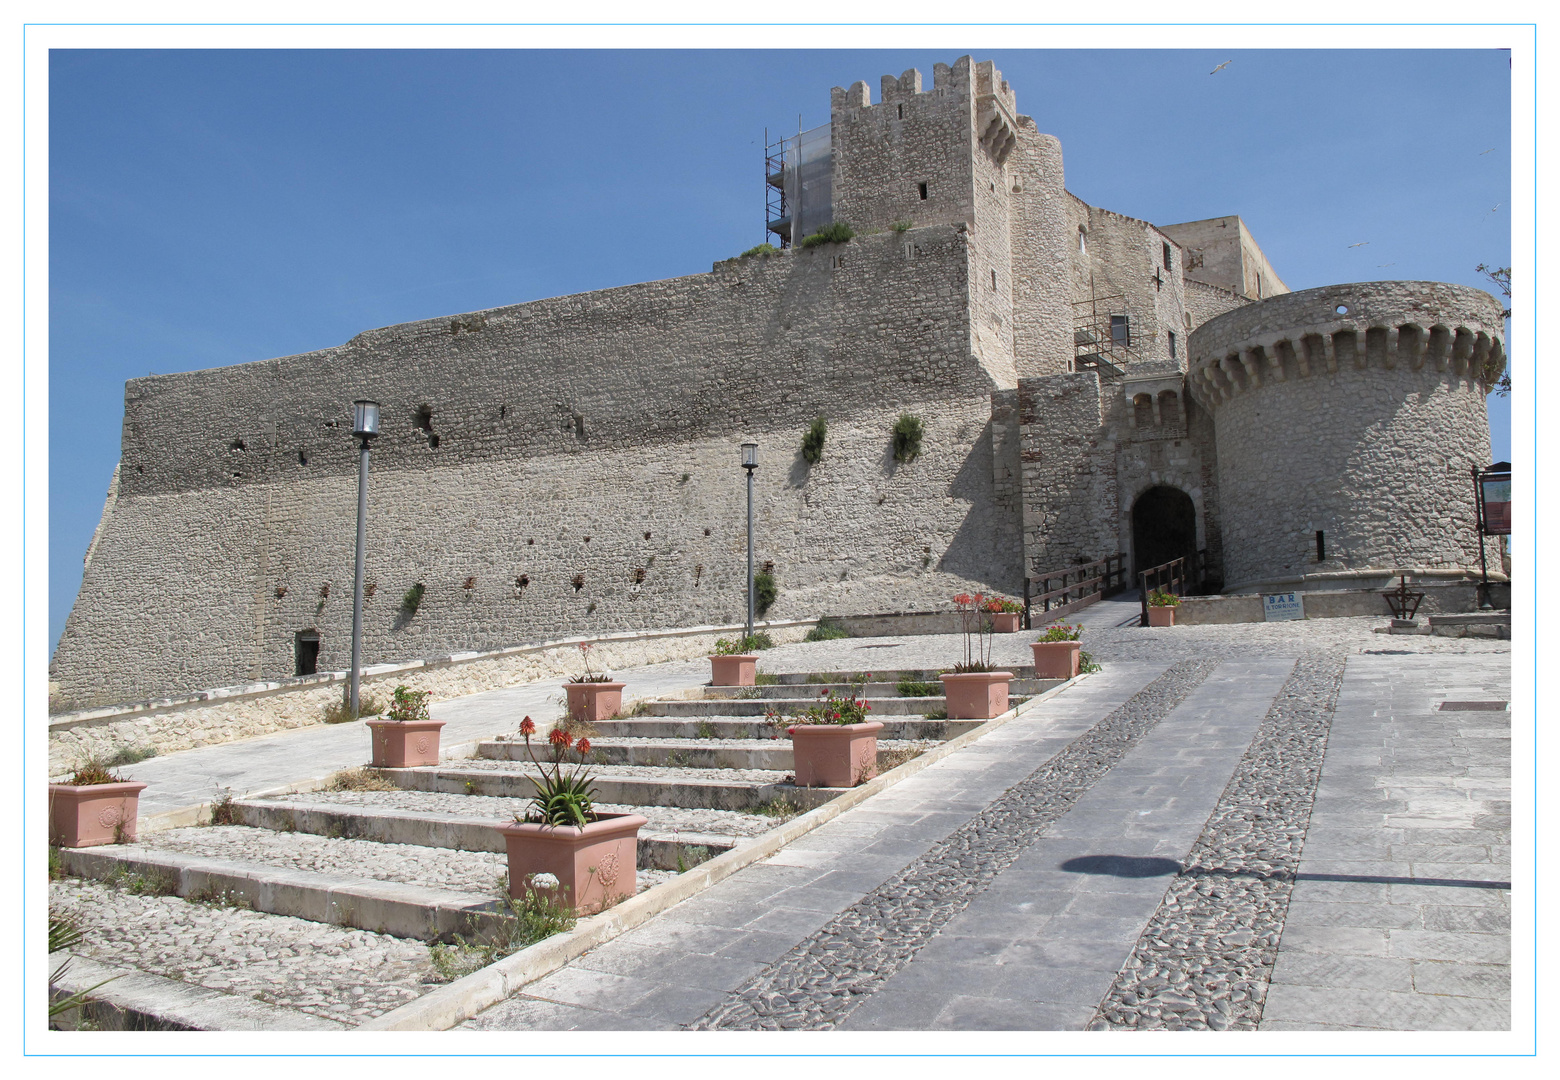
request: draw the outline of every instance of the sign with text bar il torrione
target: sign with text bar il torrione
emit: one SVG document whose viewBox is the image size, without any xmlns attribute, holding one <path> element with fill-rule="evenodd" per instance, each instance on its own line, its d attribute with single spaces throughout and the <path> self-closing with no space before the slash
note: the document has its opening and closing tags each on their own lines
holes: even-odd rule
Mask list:
<svg viewBox="0 0 1560 1080">
<path fill-rule="evenodd" d="M 1264 594 L 1262 598 L 1265 621 L 1279 621 L 1304 619 L 1303 598 L 1297 591 L 1274 594 Z"/>
</svg>

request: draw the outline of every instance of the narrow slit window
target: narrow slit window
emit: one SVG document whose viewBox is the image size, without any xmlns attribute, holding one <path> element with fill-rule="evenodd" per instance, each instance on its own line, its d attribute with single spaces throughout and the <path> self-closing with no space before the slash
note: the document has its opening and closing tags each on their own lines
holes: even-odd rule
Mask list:
<svg viewBox="0 0 1560 1080">
<path fill-rule="evenodd" d="M 928 184 L 925 182 L 920 182 L 918 185 L 919 196 L 921 200 L 927 200 L 929 196 L 928 189 Z"/>
<path fill-rule="evenodd" d="M 1316 558 L 1317 562 L 1324 562 L 1326 558 L 1325 538 L 1323 530 L 1317 530 L 1315 533 L 1315 538 Z"/>
<path fill-rule="evenodd" d="M 1169 356 L 1171 360 L 1177 360 L 1177 343 L 1175 331 L 1168 331 L 1168 342 Z"/>
<path fill-rule="evenodd" d="M 1172 260 L 1172 253 L 1170 244 L 1167 242 L 1162 242 L 1162 254 L 1163 268 L 1168 271 L 1173 269 Z"/>
<path fill-rule="evenodd" d="M 902 120 L 904 116 L 903 104 L 899 104 L 897 108 L 897 112 L 898 118 Z"/>
<path fill-rule="evenodd" d="M 994 268 L 990 271 L 991 281 L 991 285 L 993 289 L 997 289 L 997 273 Z"/>
</svg>

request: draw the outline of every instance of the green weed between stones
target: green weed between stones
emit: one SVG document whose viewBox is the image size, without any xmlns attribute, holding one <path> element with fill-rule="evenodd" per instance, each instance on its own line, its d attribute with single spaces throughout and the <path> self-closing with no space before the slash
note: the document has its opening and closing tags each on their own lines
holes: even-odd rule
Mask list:
<svg viewBox="0 0 1560 1080">
<path fill-rule="evenodd" d="M 805 636 L 804 641 L 824 641 L 845 638 L 851 636 L 849 632 L 838 620 L 826 616 L 819 619 L 817 623 Z"/>
<path fill-rule="evenodd" d="M 475 919 L 468 920 L 468 935 L 455 934 L 453 943 L 430 944 L 430 961 L 439 980 L 449 982 L 487 966 L 502 958 L 556 934 L 572 929 L 577 921 L 571 908 L 529 895 L 518 901 L 506 895 L 503 900 L 503 911 L 497 925 L 479 931 Z"/>
<path fill-rule="evenodd" d="M 896 688 L 899 695 L 905 697 L 916 697 L 941 696 L 943 692 L 943 684 L 939 681 L 918 681 L 910 679 L 902 679 L 897 684 Z"/>
</svg>

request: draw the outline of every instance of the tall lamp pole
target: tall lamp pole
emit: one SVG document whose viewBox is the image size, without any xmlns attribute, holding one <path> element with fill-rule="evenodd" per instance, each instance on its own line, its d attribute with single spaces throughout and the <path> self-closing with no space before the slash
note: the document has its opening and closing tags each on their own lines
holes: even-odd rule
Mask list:
<svg viewBox="0 0 1560 1080">
<path fill-rule="evenodd" d="M 754 567 L 753 538 L 754 526 L 753 503 L 754 472 L 757 466 L 757 453 L 758 447 L 756 443 L 744 443 L 741 447 L 741 464 L 746 471 L 747 489 L 747 586 L 746 637 L 751 638 L 754 633 Z"/>
<path fill-rule="evenodd" d="M 364 577 L 365 533 L 370 446 L 370 441 L 379 434 L 379 404 L 368 400 L 358 400 L 353 403 L 354 418 L 353 435 L 360 440 L 360 451 L 356 532 L 351 655 L 348 704 L 351 716 L 357 717 L 360 705 L 361 636 Z"/>
</svg>

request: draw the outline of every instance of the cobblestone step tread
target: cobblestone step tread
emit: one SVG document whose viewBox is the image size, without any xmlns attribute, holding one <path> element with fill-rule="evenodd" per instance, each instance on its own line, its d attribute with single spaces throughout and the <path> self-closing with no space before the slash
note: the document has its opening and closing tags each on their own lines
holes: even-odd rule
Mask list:
<svg viewBox="0 0 1560 1080">
<path fill-rule="evenodd" d="M 359 808 L 470 816 L 493 820 L 511 820 L 516 813 L 523 813 L 530 802 L 529 797 L 502 797 L 398 789 L 387 791 L 314 792 L 305 796 L 311 805 L 334 808 Z M 647 816 L 647 830 L 663 833 L 692 832 L 747 838 L 759 835 L 777 826 L 774 818 L 731 810 L 630 805 L 598 802 L 598 810 L 609 813 L 637 812 Z M 248 800 L 255 804 L 273 801 L 283 802 L 300 798 L 294 795 L 280 795 L 266 799 Z"/>
<path fill-rule="evenodd" d="M 157 1013 L 178 1027 L 235 1030 L 275 1027 L 290 1030 L 354 1026 L 411 1001 L 435 988 L 428 949 L 420 942 L 278 914 L 190 901 L 176 896 L 137 894 L 93 880 L 66 878 L 50 883 L 50 912 L 68 916 L 84 931 L 84 937 L 70 975 L 89 987 L 108 975 L 95 976 L 88 963 L 134 974 L 94 991 L 94 997 L 134 1010 Z M 176 993 L 179 986 L 190 989 L 187 998 Z"/>
<path fill-rule="evenodd" d="M 516 810 L 502 817 L 386 807 L 371 807 L 316 802 L 308 798 L 282 797 L 262 800 L 243 800 L 233 803 L 241 825 L 274 831 L 281 830 L 386 844 L 455 849 L 470 852 L 505 853 L 507 844 L 494 825 L 513 821 L 515 812 L 523 812 L 528 803 L 514 799 Z M 680 829 L 661 831 L 645 828 L 639 834 L 639 869 L 674 869 L 680 857 L 686 863 L 690 846 L 724 852 L 748 837 Z M 634 806 L 615 810 L 602 805 L 602 812 L 636 812 Z"/>
<path fill-rule="evenodd" d="M 65 952 L 50 954 L 51 972 L 68 963 L 62 975 L 51 983 L 51 1001 L 78 993 L 89 993 L 86 1005 L 52 1018 L 50 1022 L 68 1030 L 257 1031 L 276 1030 L 342 1031 L 352 1026 L 341 1021 L 274 1005 L 267 1001 L 204 987 L 125 966 L 111 966 Z"/>
</svg>

